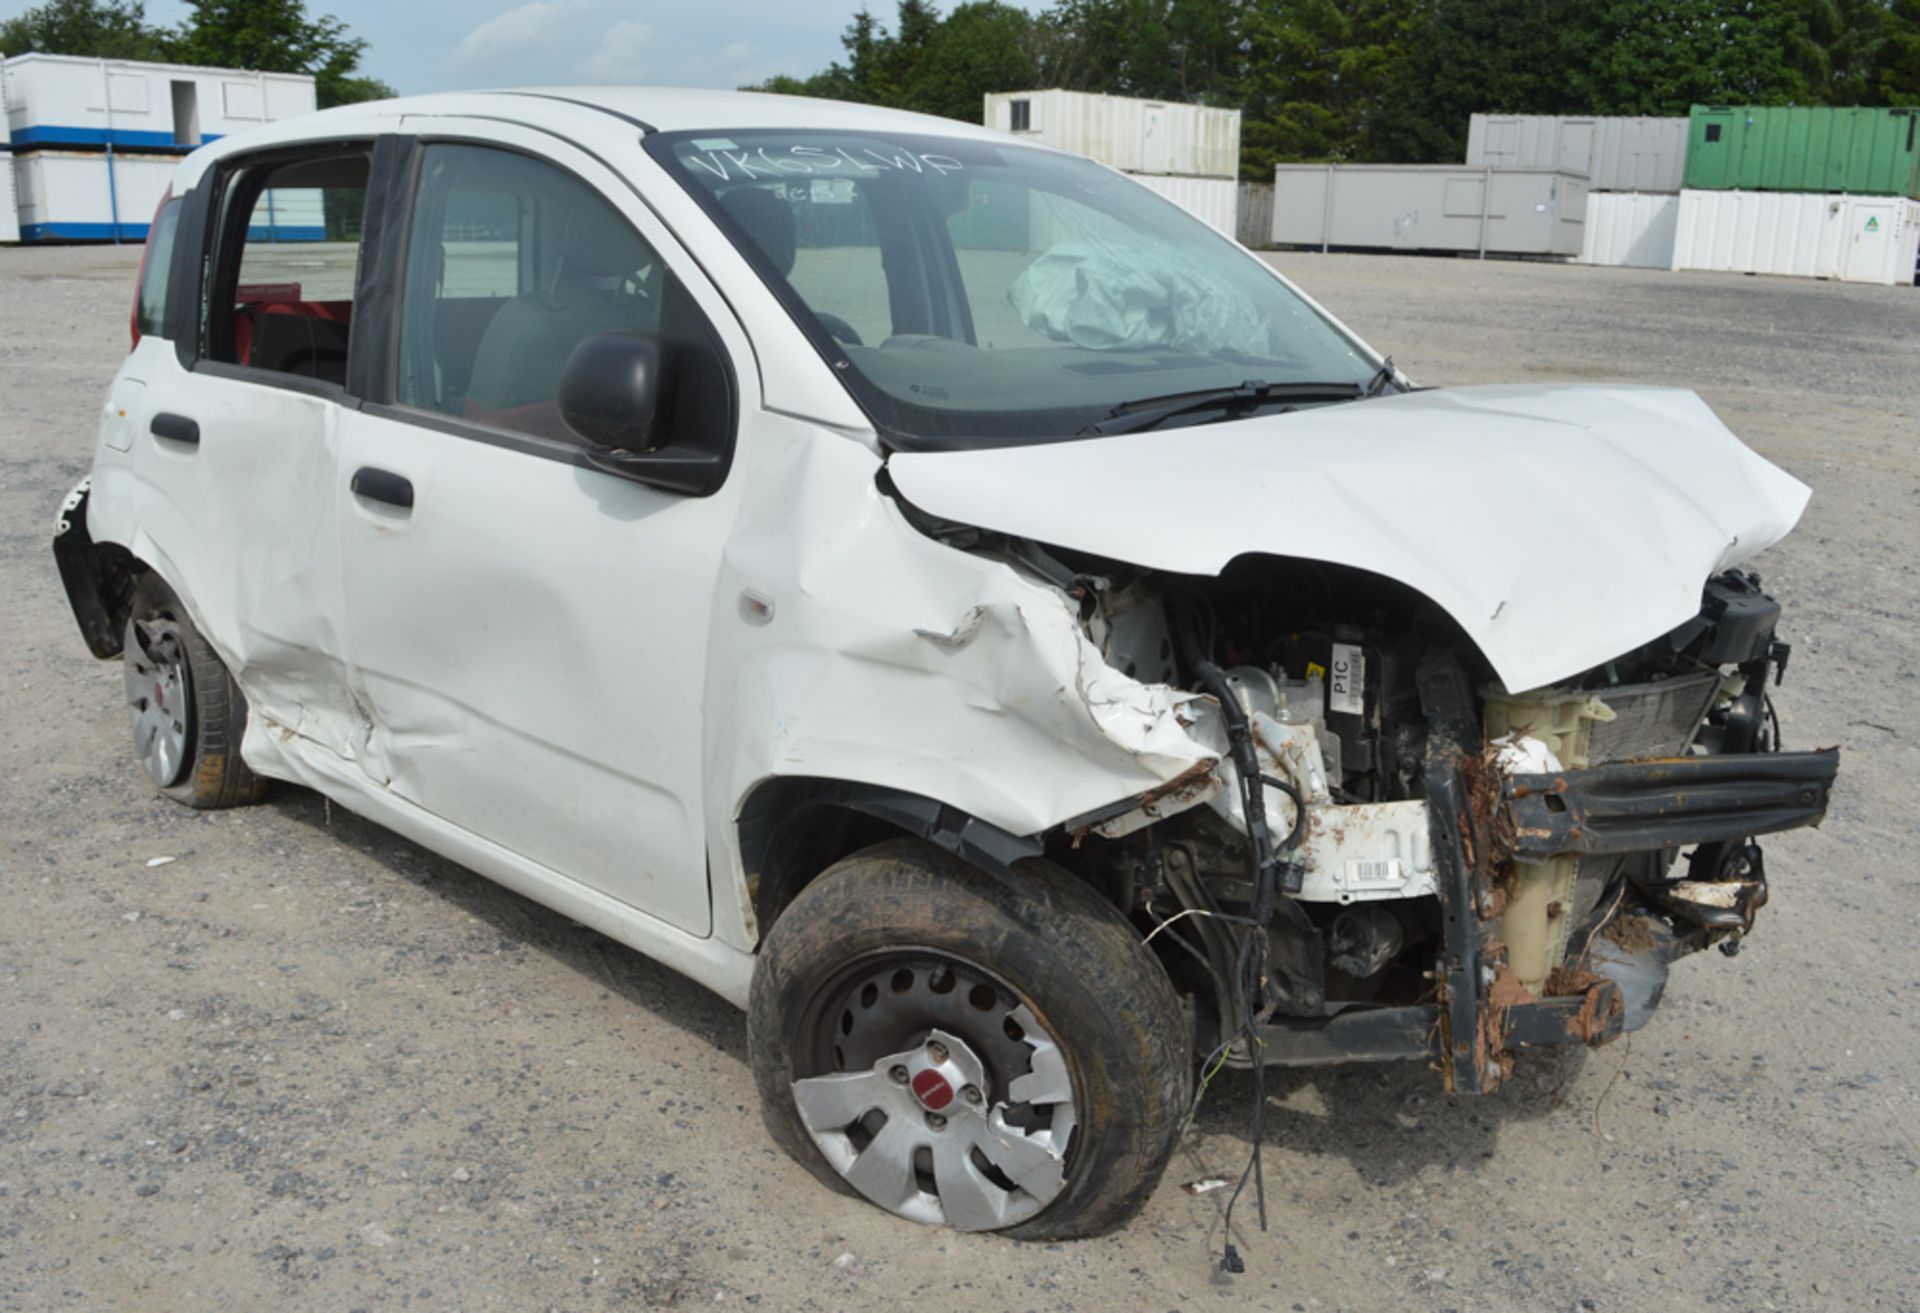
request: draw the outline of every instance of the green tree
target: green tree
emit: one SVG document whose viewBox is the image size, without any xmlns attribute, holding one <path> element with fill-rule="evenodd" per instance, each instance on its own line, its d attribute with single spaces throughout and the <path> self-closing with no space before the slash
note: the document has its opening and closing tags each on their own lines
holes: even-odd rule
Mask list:
<svg viewBox="0 0 1920 1313">
<path fill-rule="evenodd" d="M 305 73 L 315 77 L 317 101 L 321 108 L 394 95 L 393 89 L 375 79 L 355 75 L 367 42 L 350 35 L 344 22 L 331 16 L 310 17 L 303 0 L 188 0 L 191 12 L 175 39 L 176 56 L 187 62 L 276 72 Z"/>
<path fill-rule="evenodd" d="M 1367 137 L 1395 73 L 1407 6 L 1394 0 L 1298 0 L 1294 3 L 1250 11 L 1245 19 L 1249 70 L 1244 82 L 1242 175 L 1251 179 L 1270 179 L 1274 163 L 1286 161 L 1365 158 Z"/>
<path fill-rule="evenodd" d="M 1049 86 L 1111 94 L 1212 103 L 1235 103 L 1245 66 L 1244 17 L 1275 6 L 1240 0 L 1059 0 L 1040 21 L 1042 39 L 1040 65 Z"/>
<path fill-rule="evenodd" d="M 901 103 L 908 109 L 971 122 L 980 122 L 986 93 L 1034 88 L 1038 79 L 1032 19 L 1024 12 L 993 0 L 957 6 L 929 35 L 924 52 L 909 76 Z"/>
<path fill-rule="evenodd" d="M 146 25 L 143 4 L 136 0 L 49 0 L 0 23 L 0 52 L 9 55 L 37 52 L 111 58 L 154 60 L 167 58 L 169 33 Z"/>
<path fill-rule="evenodd" d="M 1842 30 L 1829 49 L 1831 74 L 1828 103 L 1903 106 L 1920 106 L 1920 0 L 1839 0 Z"/>
<path fill-rule="evenodd" d="M 804 78 L 787 75 L 777 75 L 761 83 L 745 86 L 743 90 L 843 100 L 858 103 L 880 103 L 879 77 L 881 58 L 889 39 L 869 10 L 863 6 L 853 17 L 840 39 L 848 58 L 846 64 L 836 61 L 827 69 Z"/>
<path fill-rule="evenodd" d="M 1883 42 L 1873 58 L 1869 84 L 1879 104 L 1920 106 L 1920 0 L 1897 0 L 1891 7 L 1889 25 Z"/>
<path fill-rule="evenodd" d="M 1846 39 L 1840 15 L 1832 0 L 1613 0 L 1594 6 L 1588 20 L 1594 30 L 1594 48 L 1577 83 L 1598 114 L 1683 114 L 1694 103 L 1804 104 L 1825 101 L 1832 70 L 1829 49 Z"/>
<path fill-rule="evenodd" d="M 961 4 L 942 19 L 931 0 L 900 0 L 892 33 L 862 7 L 843 36 L 846 59 L 809 78 L 776 78 L 764 88 L 899 106 L 972 119 L 984 91 L 1050 87 L 1242 108 L 1244 177 L 1266 178 L 1277 161 L 1328 159 L 1416 162 L 1460 160 L 1471 113 L 1680 115 L 1695 103 L 1920 104 L 1920 0 L 1058 0 L 1033 16 L 990 0 Z"/>
<path fill-rule="evenodd" d="M 1599 113 L 1578 83 L 1594 46 L 1594 0 L 1418 0 L 1411 4 L 1392 59 L 1392 72 L 1366 127 L 1360 157 L 1379 161 L 1440 162 L 1463 160 L 1469 116 L 1476 111 L 1504 113 Z"/>
</svg>

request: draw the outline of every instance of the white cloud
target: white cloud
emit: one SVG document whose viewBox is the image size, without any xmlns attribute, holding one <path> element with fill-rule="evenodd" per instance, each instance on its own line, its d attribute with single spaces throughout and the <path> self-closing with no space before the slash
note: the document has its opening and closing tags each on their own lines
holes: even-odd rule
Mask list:
<svg viewBox="0 0 1920 1313">
<path fill-rule="evenodd" d="M 532 0 L 481 22 L 461 39 L 449 59 L 450 66 L 466 71 L 503 74 L 516 81 L 529 81 L 550 66 L 555 55 L 578 40 L 577 25 L 592 16 L 594 0 Z"/>
<path fill-rule="evenodd" d="M 574 74 L 579 80 L 595 83 L 635 83 L 644 80 L 647 56 L 655 33 L 650 25 L 632 20 L 615 22 L 594 44 L 590 53 L 575 65 Z"/>
</svg>

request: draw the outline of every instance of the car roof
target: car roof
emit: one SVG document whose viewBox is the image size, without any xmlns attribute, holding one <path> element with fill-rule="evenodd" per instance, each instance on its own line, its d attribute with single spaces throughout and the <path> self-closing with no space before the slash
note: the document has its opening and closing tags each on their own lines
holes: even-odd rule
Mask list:
<svg viewBox="0 0 1920 1313">
<path fill-rule="evenodd" d="M 558 86 L 436 93 L 352 104 L 270 123 L 219 139 L 187 156 L 176 179 L 176 189 L 192 186 L 216 159 L 246 151 L 311 140 L 335 133 L 354 133 L 379 120 L 390 124 L 396 116 L 466 116 L 558 126 L 568 119 L 587 136 L 610 127 L 637 128 L 644 132 L 780 130 L 867 131 L 1007 142 L 1014 139 L 978 125 L 930 115 L 824 99 L 710 89 L 621 86 Z"/>
<path fill-rule="evenodd" d="M 708 89 L 657 87 L 603 86 L 595 87 L 540 87 L 481 93 L 494 96 L 535 95 L 567 101 L 638 120 L 659 131 L 766 128 L 816 128 L 871 129 L 970 137 L 1000 137 L 977 124 L 888 108 L 818 98 Z"/>
<path fill-rule="evenodd" d="M 498 118 L 511 118 L 516 107 L 532 110 L 529 100 L 546 102 L 545 109 L 565 105 L 634 123 L 649 131 L 780 129 L 831 129 L 882 131 L 1005 140 L 1005 134 L 957 120 L 887 108 L 817 98 L 695 88 L 613 86 L 553 86 L 436 93 L 354 104 L 270 125 L 291 128 L 324 120 L 341 126 L 355 118 L 394 114 L 457 115 L 479 113 Z"/>
</svg>

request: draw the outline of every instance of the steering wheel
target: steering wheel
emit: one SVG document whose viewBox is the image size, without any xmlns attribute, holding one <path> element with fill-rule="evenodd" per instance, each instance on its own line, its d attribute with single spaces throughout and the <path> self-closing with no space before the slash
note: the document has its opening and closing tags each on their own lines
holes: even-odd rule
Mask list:
<svg viewBox="0 0 1920 1313">
<path fill-rule="evenodd" d="M 821 312 L 815 312 L 815 317 L 829 332 L 832 337 L 844 343 L 859 346 L 864 344 L 856 330 L 844 320 L 837 316 Z"/>
</svg>

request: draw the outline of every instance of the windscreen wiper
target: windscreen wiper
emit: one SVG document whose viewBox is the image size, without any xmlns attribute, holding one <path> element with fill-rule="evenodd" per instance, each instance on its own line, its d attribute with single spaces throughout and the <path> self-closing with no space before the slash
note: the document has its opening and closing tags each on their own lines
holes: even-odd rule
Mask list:
<svg viewBox="0 0 1920 1313">
<path fill-rule="evenodd" d="M 1380 395 L 1393 388 L 1395 381 L 1395 369 L 1391 355 L 1383 358 L 1382 364 L 1362 387 L 1359 395 L 1363 398 L 1371 398 Z"/>
<path fill-rule="evenodd" d="M 1249 380 L 1237 386 L 1216 388 L 1141 399 L 1118 404 L 1102 420 L 1091 422 L 1081 429 L 1078 436 L 1107 436 L 1144 431 L 1175 417 L 1215 410 L 1230 413 L 1248 411 L 1271 403 L 1355 400 L 1372 394 L 1365 390 L 1374 383 L 1320 382 L 1270 384 L 1260 380 Z"/>
</svg>

